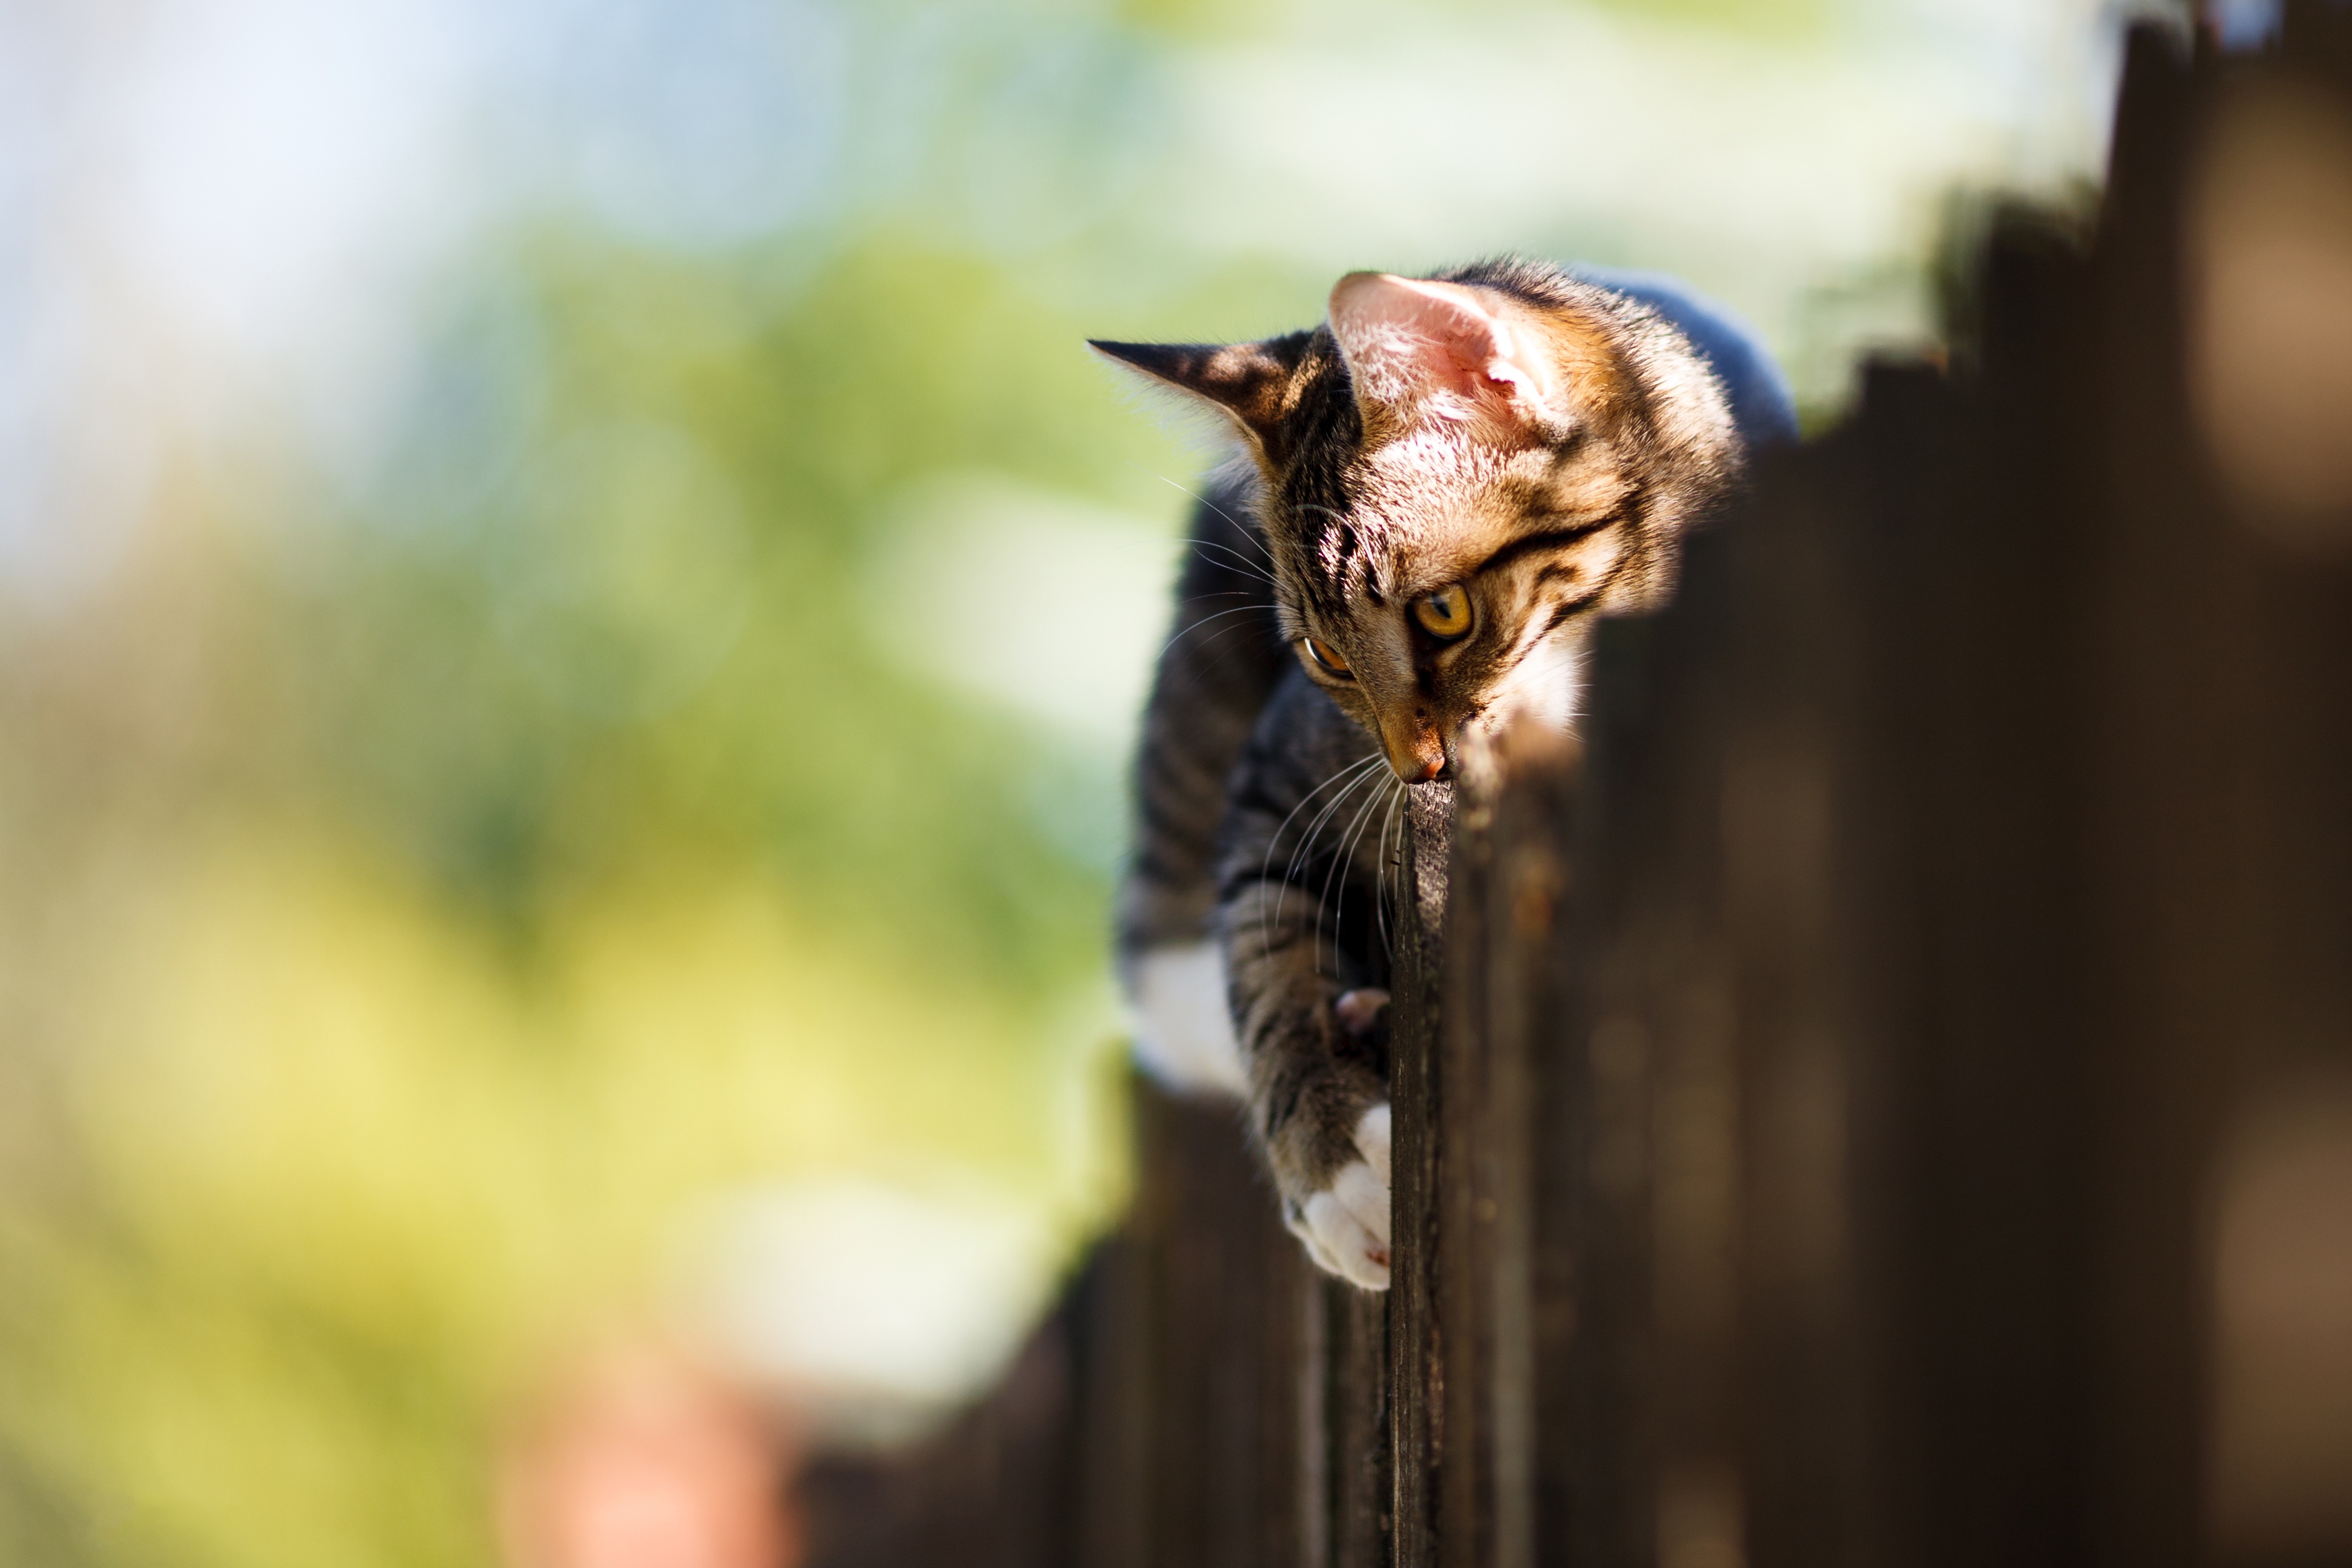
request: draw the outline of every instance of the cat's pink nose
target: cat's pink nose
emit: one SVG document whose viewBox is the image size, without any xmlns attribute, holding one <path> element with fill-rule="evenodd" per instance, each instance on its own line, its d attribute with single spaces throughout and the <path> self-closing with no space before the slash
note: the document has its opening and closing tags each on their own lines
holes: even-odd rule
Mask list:
<svg viewBox="0 0 2352 1568">
<path fill-rule="evenodd" d="M 1388 755 L 1391 769 L 1398 778 L 1408 784 L 1424 783 L 1441 776 L 1446 772 L 1446 761 L 1442 749 L 1433 747 L 1425 750 L 1417 748 L 1412 752 L 1401 755 L 1392 750 Z"/>
<path fill-rule="evenodd" d="M 1391 768 L 1401 779 L 1412 784 L 1425 783 L 1443 775 L 1446 770 L 1447 761 L 1443 746 L 1433 731 L 1417 740 L 1410 751 L 1400 756 L 1391 752 Z"/>
<path fill-rule="evenodd" d="M 1401 779 L 1409 784 L 1424 783 L 1440 776 L 1446 771 L 1447 760 L 1439 730 L 1423 720 L 1409 740 L 1402 740 L 1391 731 L 1382 735 L 1392 771 Z"/>
</svg>

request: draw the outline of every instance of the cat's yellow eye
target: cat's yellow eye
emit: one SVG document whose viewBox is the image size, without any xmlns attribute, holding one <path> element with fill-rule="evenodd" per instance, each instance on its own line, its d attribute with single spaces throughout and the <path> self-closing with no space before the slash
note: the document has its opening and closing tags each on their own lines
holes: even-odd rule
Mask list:
<svg viewBox="0 0 2352 1568">
<path fill-rule="evenodd" d="M 1420 626 L 1433 637 L 1447 640 L 1458 638 L 1470 630 L 1474 619 L 1471 603 L 1465 590 L 1458 584 L 1442 588 L 1414 602 L 1412 610 Z"/>
<path fill-rule="evenodd" d="M 1348 664 L 1335 652 L 1315 637 L 1306 637 L 1302 641 L 1310 658 L 1325 673 L 1339 678 L 1351 678 L 1352 673 Z"/>
</svg>

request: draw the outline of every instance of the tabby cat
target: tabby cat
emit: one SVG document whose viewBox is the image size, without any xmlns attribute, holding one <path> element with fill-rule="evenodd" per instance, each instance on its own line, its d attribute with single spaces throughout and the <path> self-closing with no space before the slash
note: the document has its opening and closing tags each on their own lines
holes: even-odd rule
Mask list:
<svg viewBox="0 0 2352 1568">
<path fill-rule="evenodd" d="M 1095 342 L 1098 352 L 1204 401 L 1229 420 L 1242 449 L 1204 488 L 1136 760 L 1137 837 L 1117 916 L 1121 973 L 1138 1015 L 1139 1055 L 1172 1087 L 1239 1095 L 1272 1173 L 1286 1222 L 1318 1265 L 1369 1289 L 1387 1287 L 1391 1227 L 1385 992 L 1408 791 L 1442 821 L 1457 788 L 1478 789 L 1495 737 L 1514 722 L 1570 727 L 1594 621 L 1655 606 L 1673 588 L 1680 537 L 1738 482 L 1748 445 L 1794 434 L 1786 388 L 1748 337 L 1670 284 L 1504 260 L 1418 279 L 1357 272 L 1337 283 L 1323 326 L 1226 347 Z"/>
</svg>

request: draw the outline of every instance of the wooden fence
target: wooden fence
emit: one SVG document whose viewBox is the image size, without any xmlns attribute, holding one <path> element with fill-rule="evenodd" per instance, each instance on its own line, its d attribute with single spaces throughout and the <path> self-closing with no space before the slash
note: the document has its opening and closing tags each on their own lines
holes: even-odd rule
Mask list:
<svg viewBox="0 0 2352 1568">
<path fill-rule="evenodd" d="M 840 1468 L 812 1485 L 822 1563 L 1347 1568 L 1836 1568 L 1844 1564 L 2292 1564 L 2352 1561 L 2352 26 L 2309 4 L 2260 59 L 2140 31 L 2131 38 L 2108 184 L 2096 219 L 1992 214 L 1958 299 L 1951 364 L 1874 364 L 1846 425 L 1765 465 L 1746 510 L 1696 543 L 1672 610 L 1605 631 L 1579 749 L 1530 750 L 1449 842 L 1415 836 L 1424 920 L 1397 952 L 1395 1289 L 1373 1298 L 1314 1274 L 1280 1227 L 1229 1109 L 1139 1092 L 1140 1197 L 994 1401 L 892 1471 Z M 2305 1178 L 2249 1221 L 2231 1184 L 2281 1126 Z M 2249 388 L 2232 353 L 2290 389 Z"/>
</svg>

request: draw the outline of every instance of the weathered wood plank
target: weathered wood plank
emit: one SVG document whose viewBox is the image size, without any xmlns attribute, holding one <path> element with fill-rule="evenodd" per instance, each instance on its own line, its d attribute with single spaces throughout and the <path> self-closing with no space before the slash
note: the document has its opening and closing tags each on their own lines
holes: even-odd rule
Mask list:
<svg viewBox="0 0 2352 1568">
<path fill-rule="evenodd" d="M 1418 785 L 1409 797 L 1406 877 L 1415 918 L 1401 921 L 1392 942 L 1391 1094 L 1393 1106 L 1391 1286 L 1387 1297 L 1392 1497 L 1391 1552 L 1395 1568 L 1437 1568 L 1437 1506 L 1445 1456 L 1444 1404 L 1445 1349 L 1440 1338 L 1437 1300 L 1443 1172 L 1439 1153 L 1440 1085 L 1437 1068 L 1443 1007 L 1441 994 L 1446 858 L 1452 825 L 1450 789 Z"/>
</svg>

